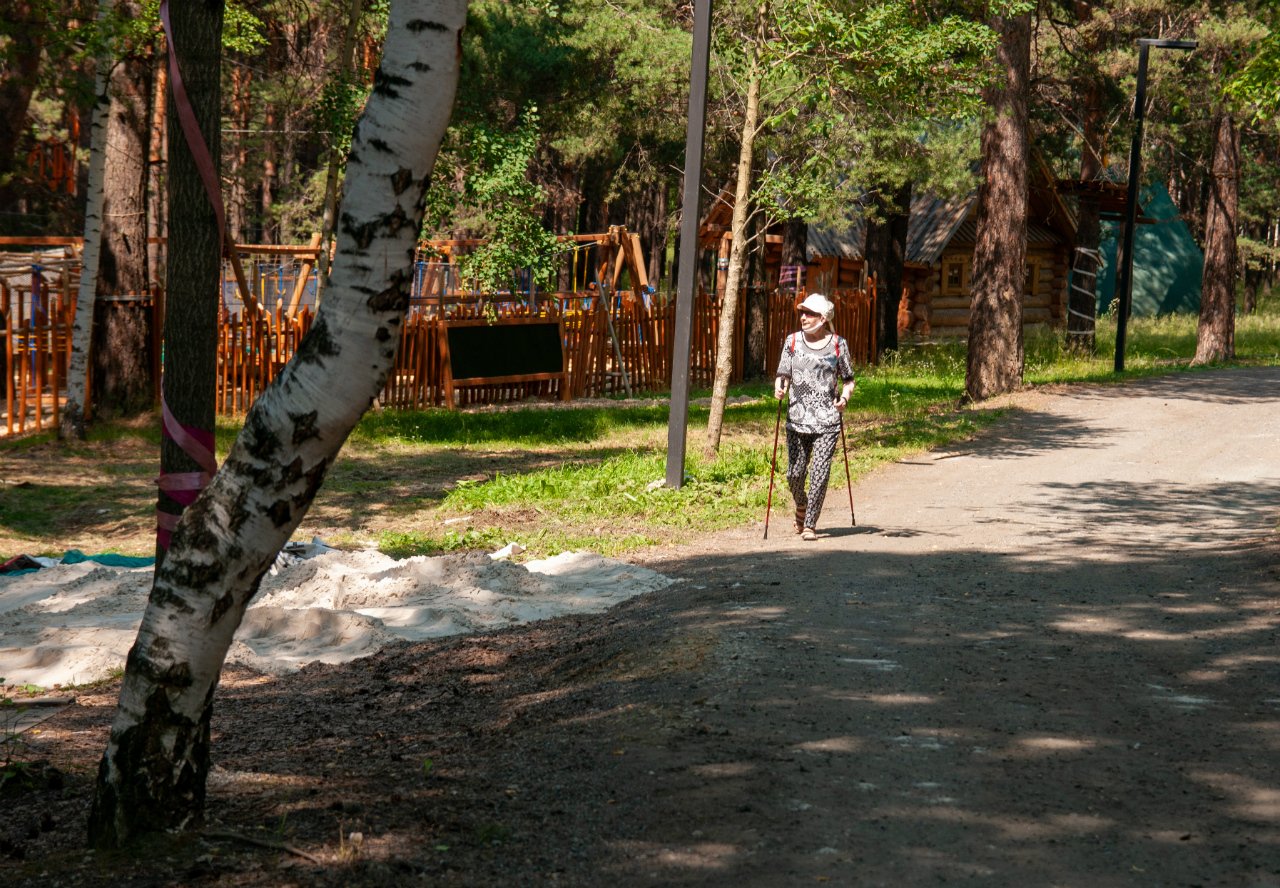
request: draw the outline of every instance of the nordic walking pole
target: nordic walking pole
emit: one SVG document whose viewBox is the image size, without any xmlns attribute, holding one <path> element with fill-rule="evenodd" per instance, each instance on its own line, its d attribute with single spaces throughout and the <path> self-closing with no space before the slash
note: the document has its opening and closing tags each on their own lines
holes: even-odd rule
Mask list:
<svg viewBox="0 0 1280 888">
<path fill-rule="evenodd" d="M 854 509 L 854 505 L 846 441 L 843 417 L 843 411 L 840 412 L 840 425 L 842 449 L 844 453 L 844 459 L 846 470 L 846 478 L 848 490 L 852 525 L 856 527 L 856 515 Z M 767 520 L 766 522 L 766 533 L 767 531 Z"/>
<path fill-rule="evenodd" d="M 766 517 L 764 525 L 764 539 L 767 540 L 772 494 L 776 469 L 776 460 L 779 436 L 780 424 L 780 420 L 782 409 L 782 398 L 778 398 L 777 417 L 775 423 L 775 437 L 771 462 L 771 469 L 766 511 Z"/>
</svg>

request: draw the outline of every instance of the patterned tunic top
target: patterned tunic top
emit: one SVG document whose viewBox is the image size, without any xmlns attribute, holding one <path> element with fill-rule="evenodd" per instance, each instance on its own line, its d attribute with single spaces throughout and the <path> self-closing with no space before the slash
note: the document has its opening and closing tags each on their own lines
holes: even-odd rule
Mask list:
<svg viewBox="0 0 1280 888">
<path fill-rule="evenodd" d="M 854 375 L 847 342 L 843 338 L 833 334 L 821 348 L 813 348 L 806 341 L 803 332 L 797 332 L 788 336 L 784 344 L 776 376 L 791 380 L 791 391 L 786 429 L 805 434 L 816 434 L 839 430 L 841 417 L 833 404 L 837 394 L 837 378 L 843 382 L 853 381 Z"/>
</svg>

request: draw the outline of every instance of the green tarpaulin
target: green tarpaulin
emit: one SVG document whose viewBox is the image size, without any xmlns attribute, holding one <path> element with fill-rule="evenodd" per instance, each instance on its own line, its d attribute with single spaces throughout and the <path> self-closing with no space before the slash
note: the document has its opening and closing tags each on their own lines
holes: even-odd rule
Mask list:
<svg viewBox="0 0 1280 888">
<path fill-rule="evenodd" d="M 1148 316 L 1178 313 L 1199 313 L 1203 255 L 1163 185 L 1154 183 L 1141 190 L 1139 201 L 1144 216 L 1157 221 L 1153 224 L 1138 224 L 1135 240 L 1132 297 L 1132 316 Z M 1098 279 L 1097 308 L 1099 313 L 1105 312 L 1114 300 L 1118 222 L 1103 221 L 1101 251 L 1105 266 Z"/>
</svg>

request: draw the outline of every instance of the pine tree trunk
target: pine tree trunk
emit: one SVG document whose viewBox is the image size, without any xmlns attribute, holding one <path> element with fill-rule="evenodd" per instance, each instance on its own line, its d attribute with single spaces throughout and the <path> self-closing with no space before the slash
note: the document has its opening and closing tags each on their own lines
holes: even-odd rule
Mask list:
<svg viewBox="0 0 1280 888">
<path fill-rule="evenodd" d="M 732 373 L 734 344 L 738 306 L 747 250 L 747 223 L 750 211 L 750 197 L 753 166 L 754 143 L 759 122 L 759 105 L 761 82 L 761 73 L 754 69 L 755 58 L 748 85 L 736 179 L 734 202 L 731 220 L 731 240 L 729 262 L 717 333 L 716 360 L 705 453 L 710 460 L 717 453 L 721 439 L 728 387 Z M 761 3 L 757 13 L 757 29 L 762 32 L 765 6 Z"/>
<path fill-rule="evenodd" d="M 151 84 L 152 69 L 149 58 L 131 55 L 114 65 L 109 85 L 110 103 L 107 128 L 107 152 L 109 159 L 104 182 L 103 229 L 92 352 L 95 403 L 100 414 L 130 416 L 151 409 L 154 399 L 151 352 L 151 315 L 137 302 L 112 301 L 112 297 L 145 295 L 150 289 L 147 237 L 147 209 Z M 140 15 L 136 7 L 127 3 L 124 12 Z"/>
<path fill-rule="evenodd" d="M 227 205 L 227 220 L 228 232 L 233 242 L 242 244 L 246 241 L 248 222 L 248 192 L 246 178 L 249 152 L 245 132 L 252 127 L 252 73 L 249 67 L 232 67 L 229 81 L 232 93 L 229 100 L 230 116 L 236 131 L 231 134 L 231 144 L 227 150 L 228 168 L 226 172 L 229 194 Z"/>
<path fill-rule="evenodd" d="M 901 298 L 912 187 L 909 181 L 899 187 L 886 186 L 877 191 L 877 207 L 880 218 L 868 222 L 864 252 L 869 274 L 875 276 L 877 287 L 875 330 L 877 360 L 887 351 L 896 351 L 898 347 L 898 334 L 897 319 Z"/>
<path fill-rule="evenodd" d="M 269 103 L 264 114 L 265 137 L 262 152 L 262 173 L 260 183 L 260 210 L 259 215 L 263 222 L 262 239 L 267 243 L 280 243 L 280 228 L 274 212 L 274 204 L 278 183 L 278 172 L 275 159 L 280 153 L 279 139 L 275 131 L 279 124 L 273 105 Z"/>
<path fill-rule="evenodd" d="M 225 463 L 199 499 L 185 511 L 166 557 L 157 567 L 153 591 L 128 660 L 120 700 L 98 776 L 90 827 L 91 841 L 100 846 L 117 846 L 144 832 L 180 828 L 200 819 L 209 764 L 209 727 L 212 701 L 226 652 L 263 575 L 306 512 L 346 437 L 385 383 L 396 352 L 413 279 L 413 260 L 426 186 L 449 116 L 458 76 L 458 46 L 466 10 L 465 0 L 398 0 L 392 3 L 383 60 L 347 160 L 348 193 L 338 232 L 338 252 L 324 304 L 296 356 L 255 402 Z M 218 37 L 209 23 L 189 35 L 217 51 Z"/>
<path fill-rule="evenodd" d="M 166 201 L 169 211 L 163 340 L 162 405 L 179 425 L 212 440 L 216 407 L 216 359 L 223 235 L 198 164 L 197 147 L 190 144 L 171 86 L 167 112 L 169 159 Z M 221 138 L 220 38 L 223 14 L 221 2 L 195 3 L 195 11 L 184 9 L 185 4 L 170 4 L 174 46 L 185 91 L 206 145 L 215 176 L 220 182 Z M 167 429 L 161 443 L 161 476 L 196 476 L 206 470 L 202 462 Z M 160 520 L 183 514 L 183 504 L 162 487 L 157 504 Z M 165 559 L 168 535 L 163 529 L 158 535 L 157 561 Z"/>
<path fill-rule="evenodd" d="M 1234 359 L 1234 317 L 1237 249 L 1238 191 L 1240 164 L 1240 135 L 1233 118 L 1225 109 L 1220 109 L 1214 121 L 1215 138 L 1205 230 L 1205 258 L 1202 277 L 1202 291 L 1194 365 Z"/>
<path fill-rule="evenodd" d="M 982 183 L 978 192 L 977 230 L 972 279 L 965 398 L 975 403 L 1015 389 L 1021 384 L 1024 360 L 1022 314 L 1022 297 L 1025 274 L 1028 190 L 1028 87 L 1030 47 L 1030 17 L 1026 14 L 1014 17 L 998 17 L 992 25 L 999 34 L 998 65 L 1005 75 L 983 91 L 986 102 L 993 112 L 993 120 L 984 127 L 982 138 Z"/>
<path fill-rule="evenodd" d="M 808 223 L 801 219 L 788 219 L 783 224 L 778 288 L 780 293 L 790 294 L 795 302 L 806 283 Z M 775 343 L 774 348 L 780 348 L 780 343 Z"/>
<path fill-rule="evenodd" d="M 754 216 L 751 226 L 752 236 L 748 239 L 752 246 L 748 251 L 747 268 L 747 285 L 745 289 L 745 319 L 743 343 L 743 378 L 753 380 L 762 378 L 769 372 L 768 363 L 773 356 L 766 340 L 767 330 L 767 292 L 764 282 L 764 255 L 765 239 L 760 235 L 758 217 Z"/>
</svg>

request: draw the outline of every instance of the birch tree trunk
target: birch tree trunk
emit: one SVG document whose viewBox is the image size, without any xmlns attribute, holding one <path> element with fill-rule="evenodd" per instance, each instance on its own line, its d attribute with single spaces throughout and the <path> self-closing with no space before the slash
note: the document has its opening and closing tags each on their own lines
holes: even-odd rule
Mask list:
<svg viewBox="0 0 1280 888">
<path fill-rule="evenodd" d="M 424 192 L 449 117 L 457 82 L 466 0 L 396 0 L 392 3 L 383 59 L 348 158 L 348 195 L 338 227 L 338 254 L 326 299 L 297 355 L 254 404 L 226 461 L 199 499 L 185 510 L 163 564 L 157 568 L 152 594 L 128 661 L 119 704 L 99 772 L 90 824 L 90 839 L 99 846 L 116 846 L 143 832 L 184 827 L 200 818 L 209 763 L 209 725 L 212 701 L 226 652 L 263 575 L 304 516 L 342 443 L 384 384 L 396 352 L 409 295 Z"/>
<path fill-rule="evenodd" d="M 88 363 L 95 303 L 102 233 L 107 122 L 109 69 L 109 59 L 97 59 L 94 90 L 95 102 L 91 113 L 90 136 L 90 152 L 87 183 L 84 236 L 81 258 L 82 266 L 71 336 L 66 400 L 61 412 L 60 436 L 65 440 L 85 440 L 87 424 L 87 401 Z"/>
<path fill-rule="evenodd" d="M 992 26 L 1001 36 L 996 62 L 1006 75 L 984 90 L 984 97 L 994 116 L 982 133 L 982 181 L 978 194 L 977 233 L 973 265 L 966 376 L 966 401 L 981 401 L 1017 388 L 1021 383 L 1024 361 L 1022 307 L 1026 249 L 1028 190 L 1028 106 L 1030 43 L 1030 15 L 1012 17 L 998 17 Z"/>
<path fill-rule="evenodd" d="M 759 124 L 762 73 L 759 68 L 759 47 L 763 45 L 764 22 L 768 4 L 761 3 L 757 10 L 756 33 L 757 41 L 751 52 L 750 78 L 748 83 L 739 157 L 737 166 L 734 203 L 731 221 L 731 241 L 729 263 L 717 335 L 716 362 L 705 452 L 708 458 L 713 458 L 718 451 L 722 433 L 728 386 L 732 372 L 733 351 L 739 300 L 747 250 L 747 223 L 749 215 L 754 146 Z"/>
<path fill-rule="evenodd" d="M 1215 141 L 1211 171 L 1205 233 L 1205 259 L 1202 276 L 1202 293 L 1197 335 L 1197 348 L 1192 364 L 1196 365 L 1234 359 L 1234 321 L 1240 157 L 1240 136 L 1231 114 L 1224 109 L 1220 109 L 1215 120 Z"/>
</svg>

